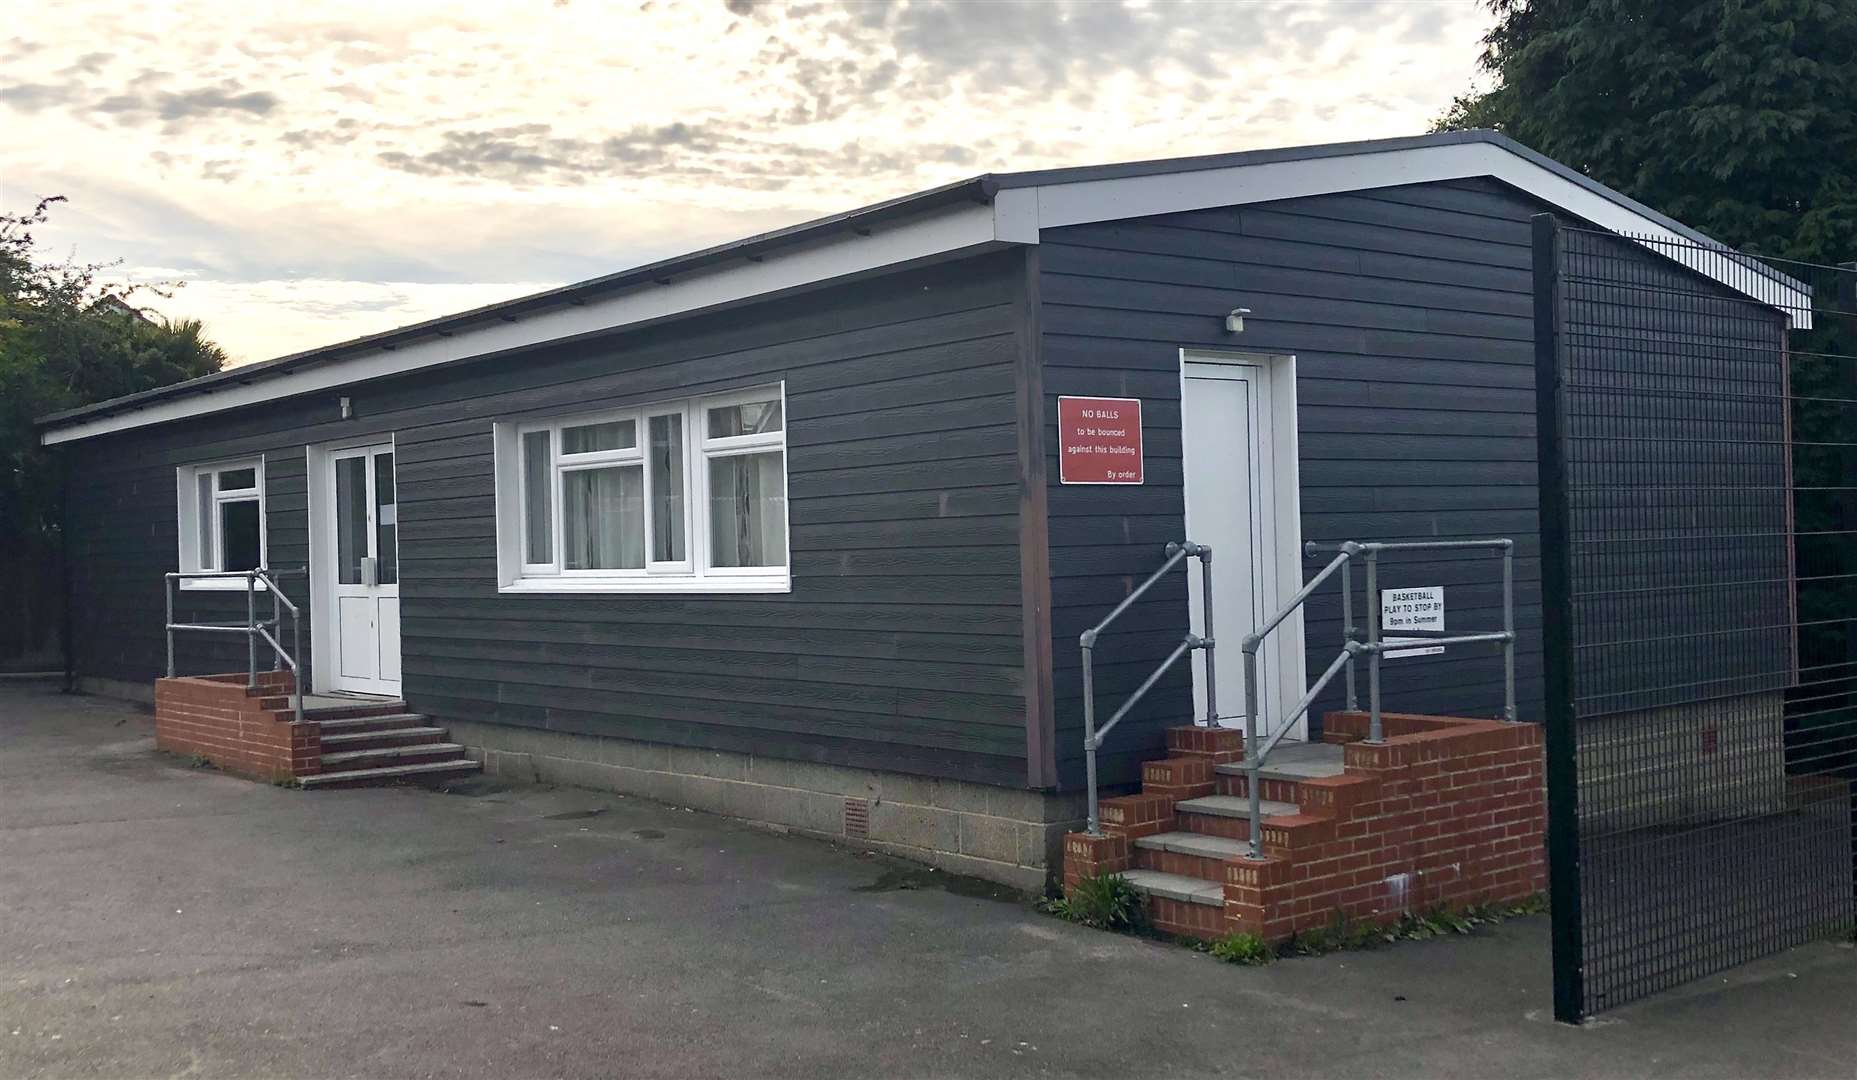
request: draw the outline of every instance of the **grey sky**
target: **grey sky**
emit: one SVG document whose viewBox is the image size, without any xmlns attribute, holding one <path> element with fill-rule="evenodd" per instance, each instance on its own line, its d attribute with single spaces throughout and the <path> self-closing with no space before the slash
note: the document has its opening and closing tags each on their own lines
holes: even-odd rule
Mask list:
<svg viewBox="0 0 1857 1080">
<path fill-rule="evenodd" d="M 0 204 L 18 210 L 43 193 L 71 196 L 48 239 L 86 259 L 124 258 L 126 274 L 189 281 L 163 311 L 201 317 L 240 360 L 254 360 L 594 274 L 983 172 L 1418 133 L 1469 83 L 1486 13 L 1468 0 L 1395 3 L 929 2 L 853 4 L 638 0 L 633 2 L 320 4 L 82 3 L 62 4 L 60 19 L 13 23 L 0 35 Z"/>
</svg>

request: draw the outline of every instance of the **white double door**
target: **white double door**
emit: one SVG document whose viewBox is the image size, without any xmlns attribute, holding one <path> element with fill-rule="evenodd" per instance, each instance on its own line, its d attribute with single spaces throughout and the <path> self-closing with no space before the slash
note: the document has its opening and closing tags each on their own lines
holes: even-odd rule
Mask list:
<svg viewBox="0 0 1857 1080">
<path fill-rule="evenodd" d="M 1247 708 L 1242 639 L 1277 611 L 1300 585 L 1299 536 L 1293 365 L 1284 357 L 1195 359 L 1189 354 L 1183 363 L 1182 408 L 1186 532 L 1190 540 L 1211 546 L 1217 711 L 1223 726 L 1242 727 Z M 1259 654 L 1260 731 L 1271 732 L 1300 696 L 1304 669 L 1302 619 L 1297 613 L 1269 636 Z M 1205 633 L 1201 575 L 1189 572 L 1190 619 L 1194 633 Z M 1194 660 L 1195 713 L 1205 716 L 1208 680 L 1202 653 Z M 1291 736 L 1300 737 L 1305 727 L 1301 722 Z"/>
<path fill-rule="evenodd" d="M 330 630 L 326 646 L 333 663 L 318 657 L 330 690 L 398 696 L 401 686 L 400 616 L 397 501 L 393 446 L 389 444 L 328 451 L 325 461 L 323 512 L 324 535 L 318 548 L 328 562 L 315 577 L 327 592 L 326 616 Z"/>
</svg>

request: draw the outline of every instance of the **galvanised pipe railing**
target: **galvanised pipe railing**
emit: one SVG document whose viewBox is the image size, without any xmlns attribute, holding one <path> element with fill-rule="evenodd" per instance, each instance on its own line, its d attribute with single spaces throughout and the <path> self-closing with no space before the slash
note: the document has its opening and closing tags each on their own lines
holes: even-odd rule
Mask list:
<svg viewBox="0 0 1857 1080">
<path fill-rule="evenodd" d="M 1369 743 L 1383 742 L 1380 673 L 1380 661 L 1385 652 L 1412 647 L 1408 642 L 1390 646 L 1381 639 L 1380 617 L 1377 608 L 1379 555 L 1385 552 L 1424 550 L 1493 549 L 1501 552 L 1503 583 L 1503 630 L 1449 635 L 1442 631 L 1401 630 L 1401 634 L 1423 639 L 1429 644 L 1442 645 L 1498 642 L 1504 647 L 1505 720 L 1516 720 L 1514 649 L 1516 640 L 1513 598 L 1513 540 L 1505 538 L 1479 540 L 1305 544 L 1307 555 L 1333 550 L 1338 554 L 1272 617 L 1242 640 L 1246 701 L 1245 756 L 1250 821 L 1248 858 L 1261 858 L 1261 771 L 1269 754 L 1339 672 L 1345 670 L 1347 707 L 1357 711 L 1355 662 L 1364 653 L 1369 661 Z M 1267 737 L 1259 739 L 1258 651 L 1266 637 L 1300 608 L 1322 583 L 1339 571 L 1343 590 L 1343 650 Z M 1368 613 L 1368 641 L 1358 642 L 1353 624 L 1351 562 L 1358 557 L 1365 560 Z"/>
<path fill-rule="evenodd" d="M 1096 754 L 1108 734 L 1181 657 L 1195 650 L 1206 654 L 1206 714 L 1201 726 L 1217 726 L 1217 709 L 1213 595 L 1211 573 L 1212 548 L 1189 541 L 1168 543 L 1166 562 L 1124 598 L 1103 620 L 1080 635 L 1084 702 L 1084 742 L 1088 804 L 1087 833 L 1100 836 Z M 1165 660 L 1149 675 L 1100 730 L 1096 728 L 1093 671 L 1093 650 L 1100 635 L 1182 560 L 1198 558 L 1201 571 L 1202 635 L 1187 633 Z"/>
<path fill-rule="evenodd" d="M 283 576 L 306 575 L 308 570 L 274 571 L 261 568 L 243 571 L 168 572 L 164 577 L 166 612 L 166 671 L 169 678 L 176 676 L 174 637 L 176 631 L 245 634 L 248 646 L 248 690 L 257 688 L 257 646 L 260 639 L 271 647 L 274 654 L 272 670 L 282 670 L 286 665 L 293 675 L 293 722 L 302 723 L 304 719 L 302 673 L 298 657 L 301 653 L 299 607 L 284 594 L 276 579 Z M 245 585 L 246 619 L 244 623 L 176 623 L 174 616 L 174 588 L 178 581 L 208 579 L 242 579 Z M 256 612 L 256 589 L 261 582 L 270 592 L 273 611 L 269 621 L 258 620 Z M 281 629 L 282 614 L 287 610 L 292 620 L 292 647 L 287 651 L 274 633 Z"/>
</svg>

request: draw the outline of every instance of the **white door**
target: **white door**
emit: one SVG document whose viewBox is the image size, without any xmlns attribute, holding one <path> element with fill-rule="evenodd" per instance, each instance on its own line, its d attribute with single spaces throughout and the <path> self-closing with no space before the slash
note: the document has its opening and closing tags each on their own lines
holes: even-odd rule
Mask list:
<svg viewBox="0 0 1857 1080">
<path fill-rule="evenodd" d="M 335 450 L 328 454 L 329 534 L 321 548 L 332 556 L 333 572 L 325 577 L 331 592 L 329 611 L 334 659 L 329 685 L 332 689 L 374 694 L 399 695 L 401 680 L 396 488 L 392 445 Z"/>
<path fill-rule="evenodd" d="M 1246 707 L 1242 638 L 1272 615 L 1297 586 L 1282 587 L 1285 573 L 1297 575 L 1293 397 L 1287 421 L 1282 414 L 1284 387 L 1273 387 L 1270 362 L 1193 362 L 1184 362 L 1182 410 L 1186 527 L 1188 539 L 1211 546 L 1217 706 L 1222 726 L 1243 727 Z M 1260 732 L 1271 732 L 1301 692 L 1292 690 L 1303 668 L 1301 619 L 1297 616 L 1268 637 L 1259 653 Z M 1204 634 L 1201 576 L 1195 571 L 1188 574 L 1191 624 L 1194 632 Z M 1205 716 L 1207 682 L 1203 655 L 1194 664 L 1196 713 Z"/>
</svg>

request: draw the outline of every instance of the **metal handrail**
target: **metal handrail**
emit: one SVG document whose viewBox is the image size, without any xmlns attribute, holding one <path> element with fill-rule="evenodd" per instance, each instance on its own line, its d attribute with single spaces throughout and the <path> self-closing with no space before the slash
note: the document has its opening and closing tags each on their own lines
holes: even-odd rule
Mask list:
<svg viewBox="0 0 1857 1080">
<path fill-rule="evenodd" d="M 1333 679 L 1345 669 L 1347 709 L 1358 711 L 1355 662 L 1362 653 L 1369 657 L 1369 743 L 1383 742 L 1380 677 L 1380 661 L 1385 652 L 1410 645 L 1389 646 L 1380 638 L 1380 620 L 1374 605 L 1378 589 L 1378 560 L 1380 553 L 1421 550 L 1492 549 L 1501 551 L 1503 580 L 1503 631 L 1451 634 L 1441 631 L 1401 631 L 1436 645 L 1500 642 L 1503 647 L 1505 682 L 1504 719 L 1516 720 L 1514 648 L 1516 640 L 1513 598 L 1513 539 L 1499 538 L 1478 540 L 1305 544 L 1306 555 L 1332 550 L 1338 554 L 1271 617 L 1242 640 L 1246 700 L 1245 759 L 1242 765 L 1247 775 L 1249 831 L 1248 859 L 1261 859 L 1261 773 L 1265 760 Z M 1343 649 L 1270 734 L 1260 738 L 1257 666 L 1258 651 L 1265 638 L 1306 602 L 1320 584 L 1339 571 L 1342 579 Z M 1366 590 L 1369 607 L 1368 640 L 1359 642 L 1353 621 L 1351 563 L 1358 557 L 1366 562 Z"/>
<path fill-rule="evenodd" d="M 258 568 L 244 571 L 211 571 L 169 572 L 164 575 L 164 592 L 166 608 L 167 677 L 176 677 L 174 637 L 175 631 L 234 633 L 246 634 L 248 645 L 248 689 L 257 689 L 257 647 L 260 640 L 269 645 L 274 654 L 272 670 L 282 670 L 286 665 L 292 674 L 292 707 L 294 724 L 304 722 L 302 671 L 297 657 L 301 655 L 300 610 L 283 592 L 277 581 L 278 577 L 307 575 L 307 568 L 285 571 Z M 245 582 L 246 618 L 245 623 L 176 623 L 174 616 L 174 586 L 180 580 L 241 579 Z M 257 618 L 256 590 L 262 582 L 272 597 L 272 616 L 268 621 Z M 274 632 L 281 629 L 282 617 L 287 610 L 291 618 L 292 646 L 286 651 Z"/>
<path fill-rule="evenodd" d="M 1217 726 L 1215 648 L 1211 570 L 1212 548 L 1189 541 L 1168 543 L 1166 562 L 1131 592 L 1095 626 L 1080 633 L 1084 703 L 1084 743 L 1088 802 L 1087 833 L 1100 836 L 1096 755 L 1107 735 L 1182 656 L 1197 650 L 1206 654 L 1206 715 L 1202 726 Z M 1201 570 L 1202 622 L 1203 636 L 1188 632 L 1164 661 L 1138 687 L 1099 731 L 1095 724 L 1095 699 L 1093 677 L 1093 649 L 1101 634 L 1155 584 L 1186 558 L 1198 558 Z"/>
</svg>

